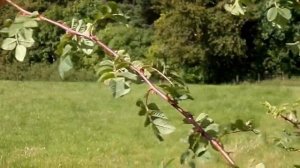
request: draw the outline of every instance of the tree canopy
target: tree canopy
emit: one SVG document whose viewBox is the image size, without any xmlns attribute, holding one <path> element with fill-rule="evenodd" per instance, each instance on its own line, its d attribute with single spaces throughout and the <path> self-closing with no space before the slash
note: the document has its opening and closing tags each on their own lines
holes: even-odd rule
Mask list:
<svg viewBox="0 0 300 168">
<path fill-rule="evenodd" d="M 241 6 L 225 5 L 226 1 L 212 0 L 180 0 L 176 1 L 162 0 L 114 0 L 121 10 L 128 18 L 124 26 L 124 21 L 118 22 L 111 22 L 100 20 L 103 7 L 109 1 L 81 0 L 64 1 L 50 0 L 45 1 L 27 0 L 18 2 L 29 10 L 37 10 L 47 17 L 57 20 L 61 20 L 69 24 L 73 17 L 87 21 L 98 20 L 96 34 L 113 48 L 125 50 L 136 59 L 144 59 L 155 64 L 162 63 L 173 69 L 178 70 L 187 82 L 198 83 L 218 83 L 235 81 L 237 77 L 241 80 L 254 80 L 273 77 L 279 75 L 298 75 L 300 71 L 299 67 L 300 61 L 299 53 L 293 51 L 285 44 L 296 42 L 300 34 L 299 22 L 300 12 L 295 9 L 291 9 L 292 18 L 286 21 L 288 23 L 279 28 L 274 23 L 280 17 L 289 17 L 289 13 L 285 13 L 285 8 L 264 5 L 269 1 L 253 1 L 247 6 L 247 10 L 242 17 L 233 10 L 243 9 L 243 2 L 239 2 Z M 37 31 L 35 39 L 40 39 L 33 47 L 25 61 L 31 64 L 45 63 L 54 64 L 58 60 L 57 47 L 60 35 L 65 32 L 54 27 L 42 24 Z M 88 69 L 93 70 L 93 66 L 102 58 L 88 57 L 77 57 L 77 69 Z M 13 19 L 15 13 L 9 6 L 1 7 L 1 17 L 3 21 L 0 25 L 10 24 L 8 18 Z M 10 52 L 1 51 L 1 64 L 15 64 L 15 60 Z"/>
</svg>

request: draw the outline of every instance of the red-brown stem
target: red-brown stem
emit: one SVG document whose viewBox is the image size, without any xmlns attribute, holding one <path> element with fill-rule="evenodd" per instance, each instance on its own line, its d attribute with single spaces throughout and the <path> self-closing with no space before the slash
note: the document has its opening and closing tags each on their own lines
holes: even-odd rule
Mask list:
<svg viewBox="0 0 300 168">
<path fill-rule="evenodd" d="M 292 124 L 294 127 L 300 129 L 300 122 L 295 122 L 290 119 L 287 117 L 281 114 L 280 117 L 285 120 Z"/>
<path fill-rule="evenodd" d="M 190 113 L 179 106 L 177 102 L 173 100 L 165 93 L 159 89 L 152 83 L 151 83 L 141 70 L 133 66 L 130 66 L 130 69 L 136 72 L 144 81 L 146 83 L 149 85 L 150 89 L 166 101 L 178 111 L 182 114 L 189 123 L 193 125 L 195 130 L 200 133 L 200 135 L 207 139 L 214 148 L 221 153 L 222 156 L 226 159 L 230 166 L 235 167 L 237 167 L 235 163 L 231 157 L 230 157 L 228 152 L 225 151 L 221 143 L 217 140 L 212 137 L 198 124 Z M 40 20 L 45 21 L 63 29 L 67 32 L 71 34 L 79 36 L 90 40 L 94 42 L 99 46 L 109 55 L 114 58 L 118 57 L 118 54 L 106 45 L 95 36 L 90 35 L 86 35 L 76 31 L 69 27 L 65 25 L 47 18 L 41 15 L 37 16 Z M 12 1 L 10 0 L 6 0 L 8 3 L 16 8 L 21 12 L 26 15 L 32 15 L 32 13 L 24 9 L 16 4 Z"/>
</svg>

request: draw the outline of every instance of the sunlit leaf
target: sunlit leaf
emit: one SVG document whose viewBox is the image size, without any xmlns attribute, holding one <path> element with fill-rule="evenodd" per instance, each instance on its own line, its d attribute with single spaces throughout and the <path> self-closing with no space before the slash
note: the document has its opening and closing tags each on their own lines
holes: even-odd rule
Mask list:
<svg viewBox="0 0 300 168">
<path fill-rule="evenodd" d="M 23 25 L 24 27 L 29 28 L 33 28 L 38 27 L 38 22 L 34 20 L 30 20 L 23 23 Z"/>
<path fill-rule="evenodd" d="M 103 74 L 102 74 L 98 80 L 98 82 L 103 82 L 107 80 L 115 77 L 115 73 L 113 72 L 108 72 Z"/>
<path fill-rule="evenodd" d="M 21 45 L 17 45 L 16 47 L 15 56 L 17 60 L 21 62 L 25 60 L 24 59 L 26 55 L 27 50 L 25 46 Z"/>
<path fill-rule="evenodd" d="M 201 113 L 201 115 L 200 113 L 196 119 L 197 122 L 201 122 L 202 121 L 208 117 L 208 114 L 204 113 Z"/>
<path fill-rule="evenodd" d="M 137 81 L 138 80 L 138 76 L 137 75 L 132 73 L 128 71 L 126 72 L 122 72 L 117 74 L 118 76 L 125 77 L 125 78 L 133 81 Z"/>
<path fill-rule="evenodd" d="M 224 5 L 224 9 L 229 12 L 233 15 L 237 15 L 236 16 L 240 15 L 244 15 L 245 12 L 243 8 L 239 3 L 239 0 L 235 0 L 234 4 L 226 4 Z"/>
<path fill-rule="evenodd" d="M 156 110 L 151 112 L 151 117 L 164 119 L 168 119 L 163 112 L 161 112 Z"/>
<path fill-rule="evenodd" d="M 15 36 L 23 27 L 23 24 L 21 23 L 16 23 L 12 24 L 9 28 L 9 33 L 8 31 L 9 37 Z"/>
<path fill-rule="evenodd" d="M 96 74 L 99 75 L 101 75 L 108 72 L 113 72 L 113 67 L 109 66 L 103 66 L 99 67 L 96 71 Z"/>
<path fill-rule="evenodd" d="M 33 11 L 35 12 L 31 12 L 33 13 L 29 16 L 34 17 L 35 17 L 39 16 L 39 12 L 37 11 Z"/>
<path fill-rule="evenodd" d="M 262 163 L 260 163 L 256 165 L 255 168 L 265 168 L 265 165 Z"/>
<path fill-rule="evenodd" d="M 112 66 L 115 64 L 110 60 L 104 60 L 102 61 L 101 61 L 99 65 L 102 66 Z"/>
<path fill-rule="evenodd" d="M 155 126 L 157 125 L 152 124 L 151 127 L 153 131 L 155 136 L 156 136 L 159 141 L 163 141 L 164 140 L 159 131 L 157 127 Z"/>
<path fill-rule="evenodd" d="M 20 44 L 26 47 L 31 47 L 33 46 L 35 41 L 34 40 L 32 37 L 33 33 L 33 31 L 34 30 L 25 28 L 23 29 L 22 29 L 17 33 L 18 41 Z"/>
<path fill-rule="evenodd" d="M 205 129 L 206 132 L 210 135 L 216 137 L 219 132 L 219 125 L 215 123 L 211 123 L 213 124 L 208 125 Z"/>
<path fill-rule="evenodd" d="M 292 15 L 290 10 L 286 8 L 278 8 L 278 13 L 283 17 L 288 20 L 291 19 Z"/>
<path fill-rule="evenodd" d="M 153 123 L 157 128 L 158 129 L 160 134 L 164 135 L 169 134 L 175 131 L 176 128 L 168 123 L 166 120 L 160 118 L 156 118 L 153 122 Z"/>
<path fill-rule="evenodd" d="M 22 23 L 32 20 L 33 18 L 26 16 L 24 16 L 20 15 L 15 18 L 15 23 Z"/>
<path fill-rule="evenodd" d="M 277 7 L 274 7 L 270 8 L 267 12 L 267 19 L 268 21 L 272 21 L 275 20 L 276 16 L 277 17 L 278 10 L 277 12 Z"/>
<path fill-rule="evenodd" d="M 17 40 L 14 38 L 7 38 L 3 40 L 1 47 L 3 50 L 11 50 L 15 49 L 17 44 Z"/>
</svg>

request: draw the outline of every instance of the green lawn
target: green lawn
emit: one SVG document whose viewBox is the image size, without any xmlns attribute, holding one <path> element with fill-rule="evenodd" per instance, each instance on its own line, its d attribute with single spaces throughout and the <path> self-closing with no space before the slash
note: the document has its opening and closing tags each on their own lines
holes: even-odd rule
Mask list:
<svg viewBox="0 0 300 168">
<path fill-rule="evenodd" d="M 186 125 L 182 126 L 181 121 L 181 116 L 164 102 L 160 103 L 162 108 L 177 127 L 176 132 L 166 137 L 165 142 L 158 142 L 152 133 L 151 129 L 143 127 L 143 119 L 137 115 L 138 109 L 135 104 L 136 99 L 144 95 L 146 88 L 142 86 L 134 86 L 132 93 L 120 99 L 113 99 L 108 88 L 102 85 L 95 83 L 38 82 L 22 82 L 0 81 L 0 167 L 78 167 L 129 168 L 134 167 L 153 168 L 158 166 L 162 160 L 175 159 L 171 167 L 181 167 L 179 163 L 179 156 L 185 149 L 187 145 L 183 141 L 187 134 L 190 127 Z M 285 168 L 290 167 L 294 164 L 300 164 L 299 153 L 287 152 L 275 147 L 271 143 L 272 138 L 288 125 L 267 115 L 261 103 L 267 100 L 273 104 L 277 104 L 292 101 L 300 98 L 300 85 L 285 86 L 280 83 L 267 82 L 262 84 L 224 85 L 219 86 L 209 85 L 192 85 L 190 89 L 196 101 L 187 101 L 182 104 L 196 115 L 201 112 L 206 112 L 220 124 L 239 118 L 247 120 L 252 118 L 263 134 L 258 136 L 248 133 L 244 133 L 223 139 L 226 149 L 233 152 L 232 155 L 241 168 L 247 168 L 263 161 L 267 168 Z M 227 167 L 220 155 L 215 154 L 213 162 L 207 162 L 204 167 L 217 168 Z M 151 99 L 160 102 L 158 98 Z"/>
</svg>

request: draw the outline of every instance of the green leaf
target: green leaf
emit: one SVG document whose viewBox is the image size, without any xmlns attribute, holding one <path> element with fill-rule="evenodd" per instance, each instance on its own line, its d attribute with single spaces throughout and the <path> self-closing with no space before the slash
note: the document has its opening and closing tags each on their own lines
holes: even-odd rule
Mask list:
<svg viewBox="0 0 300 168">
<path fill-rule="evenodd" d="M 29 16 L 34 17 L 35 17 L 39 16 L 39 12 L 37 11 L 33 11 L 35 12 L 31 12 L 33 13 Z"/>
<path fill-rule="evenodd" d="M 206 132 L 210 135 L 214 137 L 216 137 L 219 132 L 219 125 L 215 123 L 211 123 L 213 124 L 208 125 L 205 129 Z"/>
<path fill-rule="evenodd" d="M 7 38 L 3 40 L 1 47 L 3 50 L 11 50 L 15 49 L 15 48 L 17 44 L 17 40 L 14 38 Z"/>
<path fill-rule="evenodd" d="M 119 11 L 117 11 L 118 9 L 118 4 L 116 2 L 112 1 L 108 1 L 107 4 L 107 6 L 111 9 L 110 13 L 115 13 Z"/>
<path fill-rule="evenodd" d="M 98 82 L 104 82 L 109 79 L 115 78 L 115 73 L 113 72 L 106 72 L 108 73 L 103 73 L 99 79 L 98 78 Z"/>
<path fill-rule="evenodd" d="M 65 73 L 73 68 L 73 64 L 70 56 L 68 56 L 64 58 L 61 57 L 59 65 L 58 69 L 59 67 L 59 73 L 62 79 L 64 79 L 64 75 Z"/>
<path fill-rule="evenodd" d="M 72 46 L 68 44 L 63 48 L 62 56 L 61 54 L 62 57 L 66 56 L 66 54 L 70 52 L 72 48 Z"/>
<path fill-rule="evenodd" d="M 196 119 L 197 122 L 200 122 L 204 120 L 208 117 L 208 114 L 204 113 L 201 113 L 201 115 L 200 113 Z"/>
<path fill-rule="evenodd" d="M 168 74 L 171 78 L 171 79 L 177 83 L 182 86 L 185 86 L 185 83 L 183 78 L 179 76 L 176 72 L 172 71 L 174 72 L 172 72 L 169 74 Z"/>
<path fill-rule="evenodd" d="M 181 154 L 180 161 L 180 162 L 182 165 L 186 163 L 187 160 L 191 157 L 192 151 L 188 149 L 188 150 Z"/>
<path fill-rule="evenodd" d="M 14 22 L 17 23 L 22 23 L 32 20 L 33 18 L 26 16 L 24 16 L 20 15 L 16 17 Z"/>
<path fill-rule="evenodd" d="M 15 54 L 16 59 L 21 62 L 23 61 L 26 55 L 27 50 L 25 46 L 21 45 L 17 45 L 16 49 Z"/>
<path fill-rule="evenodd" d="M 20 34 L 23 34 L 24 39 L 28 40 L 32 39 L 33 35 L 33 30 L 29 28 L 24 28 L 24 30 L 23 28 L 21 32 L 23 32 Z"/>
<path fill-rule="evenodd" d="M 283 17 L 288 20 L 290 20 L 292 16 L 291 11 L 289 9 L 285 8 L 278 8 L 278 13 Z"/>
<path fill-rule="evenodd" d="M 161 136 L 159 131 L 157 127 L 153 124 L 152 123 L 152 127 L 151 127 L 155 135 L 158 139 L 159 141 L 163 141 L 164 140 L 162 136 Z"/>
<path fill-rule="evenodd" d="M 13 22 L 11 19 L 6 19 L 3 24 L 5 27 L 9 27 Z"/>
<path fill-rule="evenodd" d="M 113 14 L 111 18 L 117 22 L 124 23 L 126 23 L 128 18 L 129 17 L 124 16 L 126 15 L 120 14 Z"/>
<path fill-rule="evenodd" d="M 233 15 L 239 16 L 240 15 L 244 15 L 245 12 L 239 3 L 239 0 L 235 0 L 234 4 L 226 4 L 224 5 L 224 9 L 229 12 Z"/>
<path fill-rule="evenodd" d="M 286 44 L 291 50 L 294 54 L 299 54 L 300 57 L 300 41 L 297 41 L 293 43 L 286 43 Z"/>
<path fill-rule="evenodd" d="M 96 73 L 98 76 L 108 72 L 113 72 L 113 67 L 109 66 L 102 66 L 96 70 Z"/>
<path fill-rule="evenodd" d="M 100 12 L 104 15 L 108 15 L 108 14 L 112 13 L 112 9 L 109 7 L 111 6 L 105 5 L 100 8 Z"/>
<path fill-rule="evenodd" d="M 190 160 L 188 163 L 189 167 L 192 168 L 196 168 L 196 164 L 194 160 Z"/>
<path fill-rule="evenodd" d="M 287 25 L 288 24 L 288 20 L 281 15 L 277 15 L 276 19 L 274 20 L 273 21 L 274 24 L 279 28 L 281 28 Z"/>
<path fill-rule="evenodd" d="M 136 101 L 136 106 L 140 107 L 139 115 L 142 116 L 143 116 L 147 113 L 146 106 L 142 100 L 140 99 L 138 99 L 137 103 Z"/>
<path fill-rule="evenodd" d="M 151 103 L 147 105 L 148 109 L 152 110 L 156 110 L 159 111 L 160 110 L 158 106 L 154 103 Z"/>
<path fill-rule="evenodd" d="M 0 30 L 0 33 L 9 33 L 9 29 L 6 27 L 4 27 L 4 28 Z"/>
<path fill-rule="evenodd" d="M 193 100 L 193 97 L 189 95 L 189 92 L 186 88 L 186 87 L 175 85 L 170 85 L 162 84 L 160 85 L 159 85 L 163 90 L 169 94 L 176 100 L 185 100 L 189 99 Z"/>
<path fill-rule="evenodd" d="M 200 156 L 196 158 L 197 160 L 202 162 L 211 161 L 213 157 L 211 153 L 208 151 L 205 152 Z"/>
<path fill-rule="evenodd" d="M 118 63 L 115 65 L 116 69 L 128 68 L 130 64 L 129 62 L 121 62 L 119 63 Z"/>
<path fill-rule="evenodd" d="M 100 62 L 99 66 L 112 66 L 113 68 L 114 63 L 110 60 L 104 60 Z"/>
<path fill-rule="evenodd" d="M 201 157 L 207 150 L 207 147 L 202 146 L 198 147 L 198 148 L 195 153 L 195 154 L 197 157 Z"/>
<path fill-rule="evenodd" d="M 162 161 L 159 168 L 168 168 L 175 159 L 173 159 L 175 158 L 171 159 L 165 163 L 163 162 L 165 161 Z"/>
<path fill-rule="evenodd" d="M 151 117 L 164 119 L 168 119 L 163 112 L 157 111 L 156 110 L 151 112 Z"/>
<path fill-rule="evenodd" d="M 255 168 L 265 168 L 265 165 L 262 163 L 260 163 L 256 165 Z"/>
<path fill-rule="evenodd" d="M 92 54 L 94 50 L 94 42 L 90 40 L 84 39 L 81 40 L 83 41 L 79 44 L 81 44 L 80 47 L 83 52 L 88 55 Z"/>
<path fill-rule="evenodd" d="M 8 31 L 9 37 L 15 36 L 23 27 L 23 24 L 19 23 L 13 23 L 9 28 L 9 33 Z"/>
<path fill-rule="evenodd" d="M 32 37 L 33 33 L 33 30 L 31 29 L 23 28 L 25 29 L 21 29 L 17 34 L 19 44 L 20 44 L 26 47 L 32 47 L 35 41 L 34 40 Z"/>
<path fill-rule="evenodd" d="M 126 83 L 124 78 L 114 78 L 110 80 L 109 85 L 113 93 L 113 96 L 116 98 L 118 98 L 127 94 L 130 92 L 130 88 L 129 87 Z"/>
<path fill-rule="evenodd" d="M 166 120 L 159 118 L 155 118 L 157 119 L 153 120 L 153 123 L 159 131 L 160 134 L 164 135 L 169 134 L 175 131 L 176 128 L 168 123 Z"/>
<path fill-rule="evenodd" d="M 133 81 L 137 81 L 138 80 L 138 76 L 137 75 L 132 73 L 128 71 L 126 72 L 122 72 L 117 74 L 117 76 L 125 77 L 125 78 Z"/>
<path fill-rule="evenodd" d="M 151 77 L 151 73 L 146 69 L 144 69 L 144 63 L 140 61 L 133 61 L 132 64 L 132 66 L 141 71 L 142 71 L 145 76 L 149 79 Z"/>
<path fill-rule="evenodd" d="M 275 20 L 275 19 L 277 16 L 278 11 L 276 10 L 279 8 L 273 7 L 271 8 L 267 11 L 267 20 L 271 22 L 271 21 Z"/>
<path fill-rule="evenodd" d="M 144 123 L 144 127 L 146 127 L 150 125 L 151 121 L 149 117 L 147 116 Z"/>
<path fill-rule="evenodd" d="M 38 27 L 38 25 L 37 21 L 33 20 L 30 20 L 23 23 L 23 25 L 24 27 L 29 28 L 33 28 Z"/>
</svg>

